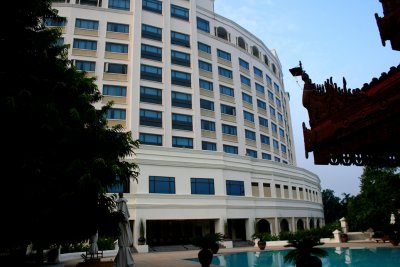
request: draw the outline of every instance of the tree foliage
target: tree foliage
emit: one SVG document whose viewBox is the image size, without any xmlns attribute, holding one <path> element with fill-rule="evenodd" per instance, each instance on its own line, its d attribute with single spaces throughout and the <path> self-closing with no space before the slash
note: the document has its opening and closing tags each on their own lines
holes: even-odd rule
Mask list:
<svg viewBox="0 0 400 267">
<path fill-rule="evenodd" d="M 327 224 L 339 221 L 339 219 L 345 216 L 344 208 L 340 198 L 335 195 L 333 190 L 329 189 L 324 189 L 322 192 L 322 200 L 324 208 L 324 213 L 325 221 Z"/>
<path fill-rule="evenodd" d="M 0 73 L 2 84 L 0 109 L 3 115 L 2 161 L 2 192 L 0 196 L 1 209 L 4 216 L 0 233 L 0 248 L 9 248 L 24 247 L 29 241 L 40 247 L 55 244 L 78 242 L 87 238 L 98 230 L 100 235 L 116 234 L 118 215 L 114 212 L 115 204 L 114 199 L 106 194 L 106 188 L 136 177 L 138 173 L 137 165 L 124 159 L 133 153 L 139 142 L 133 140 L 130 132 L 124 132 L 121 126 L 108 128 L 105 115 L 111 104 L 99 109 L 93 107 L 102 97 L 93 79 L 85 77 L 84 73 L 77 71 L 68 59 L 66 47 L 56 45 L 60 31 L 46 29 L 43 22 L 51 18 L 58 18 L 55 10 L 51 10 L 51 0 L 6 1 L 1 11 L 2 19 L 0 37 L 1 56 Z"/>
<path fill-rule="evenodd" d="M 361 185 L 360 194 L 349 201 L 348 212 L 347 216 L 350 229 L 355 231 L 360 230 L 366 230 L 371 227 L 375 230 L 382 230 L 389 225 L 391 212 L 397 213 L 397 211 L 400 207 L 400 176 L 394 168 L 365 167 L 362 176 L 360 177 Z"/>
</svg>

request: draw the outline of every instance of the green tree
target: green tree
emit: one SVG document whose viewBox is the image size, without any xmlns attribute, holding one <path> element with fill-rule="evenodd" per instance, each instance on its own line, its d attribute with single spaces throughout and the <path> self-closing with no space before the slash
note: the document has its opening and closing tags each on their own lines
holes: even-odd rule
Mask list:
<svg viewBox="0 0 400 267">
<path fill-rule="evenodd" d="M 322 192 L 322 198 L 324 209 L 324 215 L 326 224 L 334 223 L 338 222 L 340 218 L 344 217 L 346 214 L 346 210 L 345 206 L 347 206 L 347 204 L 343 202 L 340 198 L 336 196 L 334 191 L 330 189 L 324 189 Z"/>
<path fill-rule="evenodd" d="M 3 217 L 0 233 L 0 250 L 24 249 L 31 241 L 39 251 L 48 245 L 76 242 L 86 239 L 98 230 L 101 235 L 116 235 L 118 216 L 114 211 L 115 200 L 106 193 L 108 187 L 121 183 L 127 183 L 131 177 L 136 179 L 139 168 L 132 162 L 124 159 L 133 154 L 139 143 L 131 138 L 131 132 L 125 132 L 121 126 L 108 128 L 105 116 L 112 103 L 98 110 L 94 106 L 102 97 L 93 79 L 85 77 L 84 73 L 77 71 L 68 59 L 66 47 L 56 45 L 60 35 L 59 31 L 46 29 L 44 22 L 49 19 L 59 19 L 49 0 L 6 1 L 1 9 L 0 38 L 1 55 L 0 74 L 2 84 L 0 109 L 3 116 L 3 125 L 1 150 L 3 154 L 1 163 L 2 175 L 2 190 L 0 200 Z"/>
<path fill-rule="evenodd" d="M 400 176 L 394 168 L 364 167 L 363 173 L 360 178 L 361 184 L 360 194 L 349 201 L 347 219 L 351 230 L 365 230 L 371 227 L 375 230 L 383 230 L 383 228 L 387 227 L 390 221 L 390 216 L 391 212 L 396 212 L 399 207 L 400 209 Z"/>
</svg>

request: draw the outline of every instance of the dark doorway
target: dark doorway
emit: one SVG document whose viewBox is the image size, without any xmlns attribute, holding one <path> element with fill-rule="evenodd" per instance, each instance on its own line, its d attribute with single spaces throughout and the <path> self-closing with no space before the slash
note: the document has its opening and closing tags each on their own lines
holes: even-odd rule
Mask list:
<svg viewBox="0 0 400 267">
<path fill-rule="evenodd" d="M 245 241 L 246 239 L 246 229 L 245 225 L 246 219 L 228 219 L 228 228 L 229 236 L 233 239 L 231 240 Z"/>
<path fill-rule="evenodd" d="M 281 232 L 285 232 L 289 231 L 289 224 L 287 220 L 286 219 L 282 219 L 280 223 L 280 226 Z"/>
<path fill-rule="evenodd" d="M 271 233 L 270 223 L 266 220 L 264 219 L 262 219 L 257 222 L 257 229 L 259 233 L 263 233 L 268 232 L 266 233 Z"/>
</svg>

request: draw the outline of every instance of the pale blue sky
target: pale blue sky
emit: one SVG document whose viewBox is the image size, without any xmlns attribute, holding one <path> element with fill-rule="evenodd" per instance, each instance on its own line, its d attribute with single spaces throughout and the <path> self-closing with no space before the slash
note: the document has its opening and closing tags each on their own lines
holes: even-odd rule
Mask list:
<svg viewBox="0 0 400 267">
<path fill-rule="evenodd" d="M 349 167 L 341 166 L 318 166 L 313 164 L 312 153 L 307 160 L 304 154 L 303 134 L 301 124 L 305 121 L 308 127 L 308 116 L 307 111 L 302 105 L 302 81 L 291 76 L 288 69 L 297 66 L 300 59 L 313 82 L 321 84 L 328 78 L 333 77 L 333 81 L 341 85 L 343 76 L 346 78 L 348 88 L 360 88 L 365 83 L 369 83 L 373 77 L 379 77 L 382 72 L 387 72 L 391 66 L 397 66 L 400 62 L 400 52 L 392 50 L 389 41 L 384 48 L 381 41 L 374 15 L 376 13 L 383 17 L 382 4 L 377 0 L 262 0 L 215 0 L 215 12 L 236 22 L 261 39 L 268 48 L 276 50 L 282 65 L 284 78 L 285 90 L 290 93 L 290 105 L 298 166 L 316 173 L 320 178 L 323 189 L 333 189 L 338 197 L 343 193 L 349 193 L 354 195 L 359 193 L 359 178 L 362 172 L 362 168 L 353 166 Z"/>
</svg>

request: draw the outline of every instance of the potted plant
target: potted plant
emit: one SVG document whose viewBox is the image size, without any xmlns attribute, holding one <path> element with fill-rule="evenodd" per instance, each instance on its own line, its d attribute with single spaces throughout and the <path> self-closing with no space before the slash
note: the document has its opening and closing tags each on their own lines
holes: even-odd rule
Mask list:
<svg viewBox="0 0 400 267">
<path fill-rule="evenodd" d="M 268 233 L 259 233 L 257 232 L 252 235 L 253 240 L 258 239 L 258 240 L 257 244 L 260 250 L 264 250 L 266 248 L 266 244 Z"/>
<path fill-rule="evenodd" d="M 139 232 L 138 245 L 144 245 L 146 240 L 145 237 L 145 229 L 144 224 L 142 218 L 140 221 L 139 228 Z"/>
<path fill-rule="evenodd" d="M 340 241 L 341 243 L 345 243 L 348 242 L 348 235 L 345 233 L 340 233 Z"/>
<path fill-rule="evenodd" d="M 320 248 L 314 247 L 325 244 L 320 242 L 319 238 L 316 238 L 312 236 L 306 236 L 300 239 L 289 240 L 289 242 L 285 247 L 293 247 L 294 249 L 288 252 L 284 257 L 285 263 L 294 263 L 296 267 L 322 267 L 322 260 L 318 257 L 323 257 L 327 256 L 327 252 Z"/>
<path fill-rule="evenodd" d="M 219 242 L 223 241 L 223 234 L 221 233 L 212 233 L 202 236 L 198 236 L 193 239 L 193 245 L 194 245 L 200 248 L 198 255 L 199 262 L 200 262 L 202 267 L 207 267 L 211 265 L 213 254 L 217 253 L 219 249 Z"/>
</svg>

